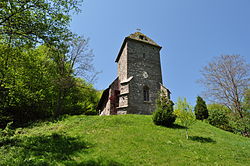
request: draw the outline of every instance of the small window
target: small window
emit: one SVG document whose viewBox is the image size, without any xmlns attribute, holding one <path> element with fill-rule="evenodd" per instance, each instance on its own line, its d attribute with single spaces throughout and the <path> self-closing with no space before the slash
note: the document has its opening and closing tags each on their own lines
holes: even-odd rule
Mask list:
<svg viewBox="0 0 250 166">
<path fill-rule="evenodd" d="M 144 36 L 140 35 L 139 37 L 142 41 L 144 38 Z"/>
<path fill-rule="evenodd" d="M 145 87 L 144 85 L 143 90 L 144 101 L 149 101 L 149 89 L 146 85 Z"/>
</svg>

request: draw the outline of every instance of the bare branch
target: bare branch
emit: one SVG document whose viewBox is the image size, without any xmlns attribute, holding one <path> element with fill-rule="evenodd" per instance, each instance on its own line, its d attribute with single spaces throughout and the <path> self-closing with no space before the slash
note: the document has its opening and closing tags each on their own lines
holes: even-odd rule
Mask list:
<svg viewBox="0 0 250 166">
<path fill-rule="evenodd" d="M 82 77 L 87 81 L 93 83 L 96 79 L 99 72 L 96 72 L 93 65 L 93 61 L 94 55 L 92 50 L 90 49 L 89 48 L 89 38 L 86 39 L 82 36 L 75 39 L 75 40 L 70 43 L 70 50 L 67 56 L 70 62 L 70 66 L 72 71 L 73 71 L 76 76 Z"/>
<path fill-rule="evenodd" d="M 246 63 L 244 59 L 239 55 L 221 55 L 221 56 L 214 58 L 212 62 L 211 62 L 200 71 L 203 77 L 199 82 L 205 86 L 206 90 L 203 95 L 210 101 L 217 102 L 225 105 L 233 111 L 237 112 L 243 118 L 242 109 L 241 105 L 245 90 L 249 87 L 250 78 L 249 77 L 250 65 Z"/>
</svg>

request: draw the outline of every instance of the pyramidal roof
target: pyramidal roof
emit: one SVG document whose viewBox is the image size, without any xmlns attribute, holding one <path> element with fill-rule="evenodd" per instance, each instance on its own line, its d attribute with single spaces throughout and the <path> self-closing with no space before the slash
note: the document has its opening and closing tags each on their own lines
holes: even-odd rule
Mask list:
<svg viewBox="0 0 250 166">
<path fill-rule="evenodd" d="M 115 61 L 116 62 L 118 62 L 121 55 L 123 49 L 127 40 L 134 40 L 145 43 L 161 48 L 161 46 L 160 46 L 150 38 L 143 34 L 144 33 L 138 32 L 134 32 L 136 33 L 131 34 L 124 39 L 122 46 Z"/>
<path fill-rule="evenodd" d="M 143 42 L 153 45 L 160 47 L 157 43 L 153 41 L 153 40 L 142 33 L 140 32 L 136 32 L 132 34 L 127 37 L 128 38 Z"/>
</svg>

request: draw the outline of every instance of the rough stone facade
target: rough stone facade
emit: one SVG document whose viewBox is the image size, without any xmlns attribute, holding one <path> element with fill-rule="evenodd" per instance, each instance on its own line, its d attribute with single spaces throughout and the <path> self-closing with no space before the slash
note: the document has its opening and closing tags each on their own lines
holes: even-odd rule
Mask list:
<svg viewBox="0 0 250 166">
<path fill-rule="evenodd" d="M 116 59 L 118 66 L 118 78 L 104 91 L 100 101 L 98 105 L 98 109 L 101 115 L 124 114 L 151 114 L 155 109 L 155 103 L 160 91 L 165 92 L 170 98 L 170 94 L 169 90 L 162 85 L 162 77 L 160 59 L 160 53 L 161 47 L 154 42 L 154 41 L 143 34 L 139 32 L 137 32 L 125 38 L 119 53 Z"/>
</svg>

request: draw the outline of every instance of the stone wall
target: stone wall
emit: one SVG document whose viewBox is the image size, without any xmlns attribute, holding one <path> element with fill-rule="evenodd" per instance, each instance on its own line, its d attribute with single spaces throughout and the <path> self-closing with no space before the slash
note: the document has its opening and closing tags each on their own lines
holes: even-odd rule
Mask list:
<svg viewBox="0 0 250 166">
<path fill-rule="evenodd" d="M 120 83 L 118 77 L 117 79 L 113 81 L 111 85 L 109 86 L 108 91 L 107 102 L 102 104 L 104 104 L 105 105 L 101 108 L 101 110 L 102 108 L 100 116 L 101 115 L 113 115 L 117 114 L 117 108 L 119 105 L 119 94 L 117 95 L 116 91 L 120 91 Z"/>
<path fill-rule="evenodd" d="M 145 43 L 133 40 L 127 40 L 127 53 L 128 57 L 127 59 L 128 69 L 127 73 L 128 77 L 134 76 L 130 82 L 129 87 L 129 94 L 128 99 L 129 104 L 128 113 L 143 114 L 150 114 L 154 111 L 155 107 L 155 102 L 158 96 L 160 89 L 160 83 L 162 83 L 161 67 L 160 60 L 160 47 L 158 47 Z M 146 86 L 149 88 L 149 101 L 144 101 L 143 94 L 143 87 Z"/>
<path fill-rule="evenodd" d="M 121 83 L 122 82 L 124 81 L 127 80 L 128 76 L 127 78 L 127 44 L 125 44 L 124 48 L 121 54 L 120 58 L 118 62 L 118 77 Z"/>
</svg>

